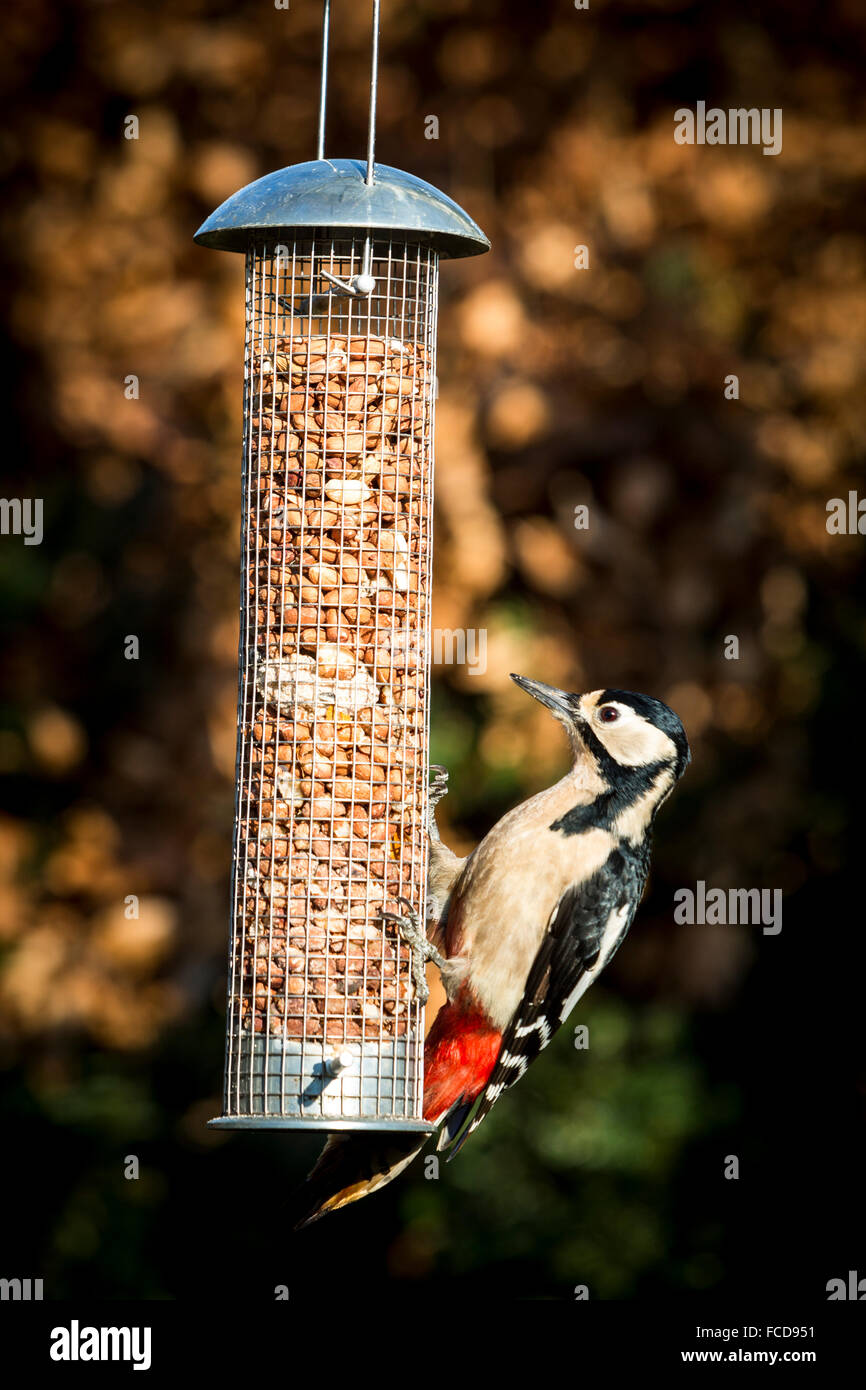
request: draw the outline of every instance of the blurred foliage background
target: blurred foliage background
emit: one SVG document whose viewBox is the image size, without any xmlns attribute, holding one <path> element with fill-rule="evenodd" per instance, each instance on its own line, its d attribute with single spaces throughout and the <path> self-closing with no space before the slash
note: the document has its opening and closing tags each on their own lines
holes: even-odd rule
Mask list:
<svg viewBox="0 0 866 1390">
<path fill-rule="evenodd" d="M 314 152 L 320 5 L 296 0 L 286 12 L 262 0 L 30 0 L 5 6 L 0 56 L 7 115 L 0 132 L 7 339 L 3 496 L 45 498 L 45 543 L 0 538 L 3 625 L 0 1038 L 5 1097 L 3 1275 L 44 1276 L 46 1296 L 185 1298 L 228 1292 L 315 1298 L 351 1269 L 354 1288 L 570 1299 L 583 1282 L 597 1298 L 824 1295 L 826 1280 L 862 1265 L 861 812 L 863 538 L 827 534 L 826 502 L 862 485 L 865 260 L 864 15 L 855 1 L 708 5 L 687 0 L 593 1 L 588 13 L 563 0 L 385 0 L 378 156 L 449 191 L 492 237 L 491 255 L 442 267 L 435 625 L 488 630 L 487 671 L 435 670 L 434 757 L 453 773 L 444 815 L 454 847 L 469 847 L 506 808 L 565 769 L 558 727 L 506 680 L 511 669 L 578 690 L 613 684 L 660 695 L 684 717 L 695 762 L 660 821 L 651 890 L 627 944 L 572 1021 L 589 1024 L 590 1051 L 574 1051 L 569 1027 L 435 1183 L 421 1172 L 295 1239 L 286 1232 L 285 1197 L 313 1160 L 314 1138 L 210 1133 L 204 1122 L 219 1111 L 234 745 L 243 304 L 242 259 L 197 249 L 190 237 L 209 210 L 243 183 Z M 328 152 L 362 155 L 366 118 L 369 6 L 335 2 Z M 712 886 L 782 888 L 785 928 L 774 938 L 746 926 L 675 926 L 672 893 L 701 879 Z M 673 110 L 696 104 L 783 108 L 784 152 L 674 144 Z M 723 1180 L 725 1155 L 740 1156 L 740 1181 Z M 123 1179 L 126 1154 L 141 1158 L 140 1181 Z M 140 636 L 140 661 L 124 660 L 125 635 Z M 140 920 L 124 919 L 126 895 L 141 896 Z M 139 116 L 140 139 L 122 138 L 126 115 Z M 140 400 L 124 398 L 127 374 L 140 376 Z M 724 659 L 726 636 L 739 636 L 740 660 Z M 724 399 L 728 374 L 740 377 L 740 400 Z M 572 524 L 579 503 L 591 509 L 587 532 Z M 578 244 L 589 247 L 590 270 L 573 267 Z"/>
</svg>

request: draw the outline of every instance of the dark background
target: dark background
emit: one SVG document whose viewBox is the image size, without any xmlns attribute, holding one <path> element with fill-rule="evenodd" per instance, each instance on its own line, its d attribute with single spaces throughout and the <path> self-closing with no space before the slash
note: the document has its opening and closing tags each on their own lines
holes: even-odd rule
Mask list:
<svg viewBox="0 0 866 1390">
<path fill-rule="evenodd" d="M 866 149 L 862 86 L 866 18 L 858 4 L 600 3 L 581 13 L 567 0 L 384 0 L 378 157 L 431 180 L 464 205 L 493 240 L 491 255 L 442 267 L 435 625 L 487 629 L 487 671 L 435 670 L 434 754 L 453 774 L 444 813 L 454 847 L 469 847 L 509 805 L 562 773 L 566 753 L 556 725 L 506 680 L 511 669 L 578 690 L 613 684 L 662 696 L 684 717 L 695 761 L 659 822 L 651 890 L 627 944 L 571 1022 L 590 1025 L 590 1051 L 574 1051 L 569 1027 L 435 1183 L 416 1170 L 380 1195 L 293 1238 L 285 1200 L 314 1157 L 315 1139 L 265 1134 L 231 1137 L 205 1129 L 220 1100 L 234 742 L 243 299 L 242 258 L 197 249 L 190 237 L 213 206 L 255 176 L 314 154 L 320 5 L 316 4 L 29 2 L 3 9 L 3 282 L 8 302 L 3 496 L 45 498 L 45 543 L 0 537 L 3 624 L 0 1023 L 4 1095 L 2 1275 L 45 1278 L 45 1295 L 180 1299 L 233 1292 L 269 1298 L 276 1283 L 309 1300 L 350 1288 L 566 1300 L 581 1283 L 598 1299 L 825 1297 L 826 1280 L 866 1266 L 862 1219 L 863 1128 L 861 839 L 863 539 L 826 533 L 826 502 L 862 485 Z M 364 154 L 369 7 L 334 0 L 328 152 Z M 784 151 L 675 145 L 673 110 L 696 104 L 783 108 Z M 784 890 L 784 930 L 773 938 L 750 926 L 675 926 L 672 894 L 696 883 Z M 574 531 L 575 504 L 590 505 L 590 530 Z M 123 659 L 125 635 L 140 637 L 140 661 Z M 140 895 L 140 920 L 124 920 L 126 895 Z M 575 245 L 589 246 L 590 270 L 573 269 Z M 126 115 L 140 117 L 139 141 L 122 138 Z M 127 374 L 141 377 L 140 400 L 124 399 Z M 723 1179 L 728 1154 L 740 1156 L 740 1180 Z M 740 400 L 723 398 L 727 374 L 739 375 Z M 128 1154 L 142 1162 L 137 1183 L 122 1176 Z M 740 660 L 724 659 L 726 636 L 739 637 Z M 429 114 L 440 118 L 439 140 L 424 139 Z"/>
</svg>

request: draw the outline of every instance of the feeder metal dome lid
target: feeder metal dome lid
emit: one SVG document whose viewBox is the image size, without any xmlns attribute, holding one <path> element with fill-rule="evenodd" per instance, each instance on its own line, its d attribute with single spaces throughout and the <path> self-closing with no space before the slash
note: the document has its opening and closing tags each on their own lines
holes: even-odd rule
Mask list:
<svg viewBox="0 0 866 1390">
<path fill-rule="evenodd" d="M 455 202 L 421 178 L 383 164 L 376 164 L 373 184 L 365 182 L 366 165 L 362 160 L 322 159 L 290 166 L 266 175 L 233 194 L 210 215 L 195 234 L 195 241 L 205 247 L 245 252 L 257 234 L 304 229 L 401 232 L 432 246 L 445 257 L 464 257 L 488 251 L 490 243 L 478 226 Z"/>
</svg>

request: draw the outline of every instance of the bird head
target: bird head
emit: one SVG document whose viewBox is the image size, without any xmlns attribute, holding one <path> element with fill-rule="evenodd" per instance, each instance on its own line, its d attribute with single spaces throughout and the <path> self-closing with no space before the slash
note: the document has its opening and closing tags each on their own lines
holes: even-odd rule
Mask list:
<svg viewBox="0 0 866 1390">
<path fill-rule="evenodd" d="M 546 707 L 565 726 L 577 757 L 592 757 L 605 784 L 612 787 L 626 783 L 637 789 L 640 784 L 657 789 L 656 806 L 660 804 L 682 774 L 690 760 L 689 746 L 681 720 L 666 704 L 650 696 L 618 689 L 603 689 L 581 694 L 567 692 L 512 673 L 514 682 Z"/>
</svg>

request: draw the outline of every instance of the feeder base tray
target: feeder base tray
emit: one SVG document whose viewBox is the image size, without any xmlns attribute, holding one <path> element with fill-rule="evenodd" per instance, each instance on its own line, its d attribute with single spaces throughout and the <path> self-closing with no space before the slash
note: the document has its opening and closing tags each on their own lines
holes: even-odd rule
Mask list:
<svg viewBox="0 0 866 1390">
<path fill-rule="evenodd" d="M 323 1118 L 311 1119 L 286 1116 L 221 1116 L 208 1121 L 208 1127 L 217 1129 L 248 1130 L 290 1129 L 302 1131 L 317 1131 L 322 1133 L 347 1131 L 352 1132 L 403 1132 L 423 1134 L 433 1134 L 436 1127 L 423 1120 L 384 1119 L 370 1120 L 360 1118 L 338 1119 Z"/>
<path fill-rule="evenodd" d="M 237 1038 L 226 1078 L 225 1114 L 210 1122 L 214 1126 L 256 1128 L 289 1127 L 325 1130 L 347 1128 L 399 1129 L 429 1131 L 431 1127 L 419 1117 L 421 1099 L 418 1073 L 423 1042 L 412 1035 L 395 1039 L 334 1044 L 246 1035 Z"/>
</svg>

